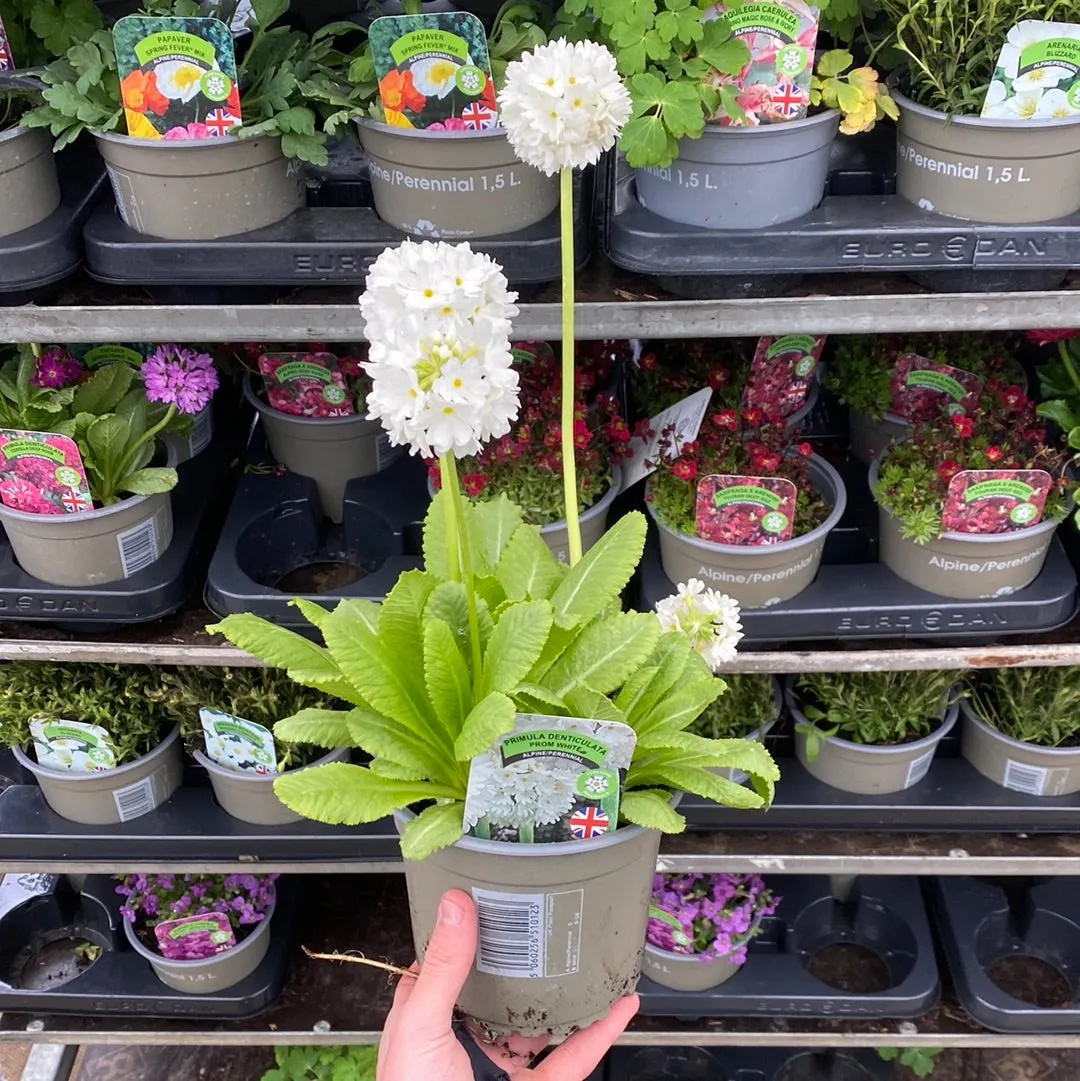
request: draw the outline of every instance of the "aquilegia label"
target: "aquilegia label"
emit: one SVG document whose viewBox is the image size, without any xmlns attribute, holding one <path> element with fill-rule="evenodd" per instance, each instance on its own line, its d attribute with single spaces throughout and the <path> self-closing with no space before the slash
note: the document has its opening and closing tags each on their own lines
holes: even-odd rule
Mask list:
<svg viewBox="0 0 1080 1081">
<path fill-rule="evenodd" d="M 1080 25 L 1025 19 L 1012 27 L 1002 48 L 981 112 L 982 117 L 1022 120 L 1066 119 L 1080 117 Z"/>
<path fill-rule="evenodd" d="M 0 429 L 0 501 L 12 509 L 29 513 L 57 515 L 87 512 L 94 509 L 83 462 L 77 444 L 69 437 L 53 433 Z"/>
<path fill-rule="evenodd" d="M 227 915 L 223 913 L 213 912 L 158 923 L 154 929 L 159 951 L 168 960 L 199 960 L 212 957 L 236 946 L 235 935 Z"/>
<path fill-rule="evenodd" d="M 750 546 L 774 544 L 792 538 L 797 490 L 794 482 L 782 477 L 751 477 L 739 475 L 708 475 L 698 481 L 696 503 L 696 533 L 699 538 L 721 544 Z"/>
<path fill-rule="evenodd" d="M 789 417 L 805 404 L 826 340 L 825 336 L 793 334 L 776 338 L 763 336 L 758 341 L 742 400 L 742 409 L 760 409 L 766 417 Z"/>
<path fill-rule="evenodd" d="M 636 732 L 624 723 L 519 713 L 514 731 L 500 738 L 494 746 L 471 761 L 464 814 L 465 830 L 478 838 L 524 843 L 590 840 L 617 828 L 621 793 L 636 743 Z"/>
<path fill-rule="evenodd" d="M 965 470 L 956 474 L 950 482 L 942 514 L 942 528 L 944 532 L 998 534 L 1025 529 L 1037 523 L 1041 518 L 1047 497 L 1053 484 L 1052 476 L 1043 469 L 1022 470 Z"/>
<path fill-rule="evenodd" d="M 37 718 L 30 721 L 29 727 L 37 760 L 40 765 L 53 769 L 75 772 L 103 772 L 116 766 L 116 754 L 111 735 L 105 728 L 81 722 Z"/>
<path fill-rule="evenodd" d="M 253 772 L 260 775 L 269 775 L 276 772 L 277 756 L 274 738 L 271 732 L 262 725 L 215 710 L 204 707 L 200 709 L 200 721 L 202 726 L 207 756 L 221 766 L 239 772 Z"/>
</svg>

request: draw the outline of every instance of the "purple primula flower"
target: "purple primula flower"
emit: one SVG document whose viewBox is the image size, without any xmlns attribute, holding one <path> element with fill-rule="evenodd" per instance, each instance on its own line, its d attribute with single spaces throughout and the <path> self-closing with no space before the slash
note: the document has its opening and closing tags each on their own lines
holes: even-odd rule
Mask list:
<svg viewBox="0 0 1080 1081">
<path fill-rule="evenodd" d="M 82 373 L 82 364 L 66 350 L 59 348 L 51 348 L 43 352 L 37 359 L 31 381 L 33 386 L 45 389 L 59 389 L 77 382 Z"/>
<path fill-rule="evenodd" d="M 218 386 L 218 379 L 211 356 L 173 344 L 159 346 L 144 362 L 141 369 L 147 398 L 151 401 L 174 405 L 179 412 L 193 415 L 202 411 L 209 403 Z M 244 877 L 232 875 L 230 879 Z M 236 888 L 227 884 L 226 889 Z"/>
</svg>

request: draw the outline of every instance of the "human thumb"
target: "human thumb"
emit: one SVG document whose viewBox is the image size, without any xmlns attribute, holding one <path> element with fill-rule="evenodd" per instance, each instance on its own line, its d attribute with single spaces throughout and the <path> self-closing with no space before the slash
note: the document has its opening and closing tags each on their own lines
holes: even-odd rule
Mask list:
<svg viewBox="0 0 1080 1081">
<path fill-rule="evenodd" d="M 408 1003 L 409 1028 L 418 1038 L 429 1038 L 443 1035 L 449 1031 L 457 998 L 472 968 L 476 952 L 477 932 L 476 910 L 472 899 L 462 891 L 452 890 L 443 894 L 439 904 L 437 924 L 426 949 L 420 972 Z"/>
</svg>

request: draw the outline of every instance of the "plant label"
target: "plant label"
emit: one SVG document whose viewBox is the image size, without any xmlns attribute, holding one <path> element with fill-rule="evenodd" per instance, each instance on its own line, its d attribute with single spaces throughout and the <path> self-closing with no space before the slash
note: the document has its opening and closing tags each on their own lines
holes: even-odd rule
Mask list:
<svg viewBox="0 0 1080 1081">
<path fill-rule="evenodd" d="M 1080 117 L 1080 24 L 1024 20 L 1011 28 L 1003 45 L 981 111 L 981 117 L 1035 121 Z"/>
<path fill-rule="evenodd" d="M 683 445 L 696 439 L 713 394 L 712 389 L 707 387 L 665 409 L 649 420 L 650 435 L 646 438 L 634 437 L 629 444 L 633 456 L 622 465 L 622 485 L 623 491 L 651 474 L 657 467 L 655 462 L 663 447 L 668 457 L 673 459 L 678 456 Z"/>
<path fill-rule="evenodd" d="M 471 761 L 464 813 L 465 831 L 480 838 L 522 843 L 591 840 L 617 828 L 621 794 L 636 742 L 636 732 L 624 723 L 519 713 L 512 732 L 500 738 L 492 747 Z"/>
<path fill-rule="evenodd" d="M 53 433 L 0 429 L 0 502 L 13 509 L 29 513 L 57 515 L 89 512 L 94 509 L 84 466 L 76 443 L 69 437 Z"/>
<path fill-rule="evenodd" d="M 199 711 L 207 756 L 222 767 L 238 772 L 251 772 L 265 776 L 275 774 L 277 765 L 277 751 L 272 733 L 262 725 L 215 710 L 203 707 Z"/>
<path fill-rule="evenodd" d="M 976 374 L 913 354 L 905 354 L 898 358 L 891 383 L 892 401 L 888 411 L 909 421 L 926 417 L 936 405 L 944 404 L 949 413 L 973 413 L 977 408 L 982 388 L 982 381 Z"/>
<path fill-rule="evenodd" d="M 787 418 L 799 410 L 805 404 L 826 340 L 825 336 L 793 334 L 777 338 L 763 337 L 759 339 L 743 395 L 742 409 L 759 409 L 766 418 Z"/>
<path fill-rule="evenodd" d="M 171 960 L 199 960 L 208 958 L 227 951 L 236 945 L 236 938 L 227 914 L 211 912 L 162 922 L 153 927 L 159 951 L 164 958 Z"/>
<path fill-rule="evenodd" d="M 226 24 L 219 19 L 190 17 L 158 17 L 131 15 L 119 19 L 112 30 L 128 135 L 136 138 L 176 140 L 222 138 L 242 123 L 232 32 Z"/>
<path fill-rule="evenodd" d="M 125 363 L 138 370 L 153 349 L 152 345 L 140 343 L 129 345 L 111 343 L 96 345 L 74 345 L 69 347 L 69 351 L 87 367 L 93 370 L 111 363 Z"/>
<path fill-rule="evenodd" d="M 12 874 L 8 873 L 0 881 L 0 920 L 9 912 L 24 905 L 35 897 L 48 895 L 54 892 L 60 876 L 41 873 Z"/>
<path fill-rule="evenodd" d="M 110 734 L 104 727 L 73 721 L 37 718 L 30 721 L 29 727 L 38 764 L 48 768 L 79 773 L 104 772 L 116 766 L 116 751 Z"/>
<path fill-rule="evenodd" d="M 386 123 L 392 126 L 440 131 L 478 131 L 498 127 L 498 115 L 485 29 L 478 17 L 465 11 L 420 15 L 383 16 L 373 21 L 368 34 Z"/>
<path fill-rule="evenodd" d="M 750 61 L 736 79 L 738 90 L 737 102 L 747 116 L 746 122 L 732 120 L 722 112 L 718 119 L 722 125 L 731 125 L 773 123 L 805 118 L 808 112 L 810 87 L 818 30 L 819 10 L 798 0 L 747 0 L 741 3 L 719 3 L 705 11 L 704 20 L 725 17 L 733 34 L 746 44 L 750 52 Z"/>
<path fill-rule="evenodd" d="M 0 71 L 10 71 L 15 69 L 15 65 L 13 56 L 5 27 L 2 18 L 0 18 Z"/>
<path fill-rule="evenodd" d="M 354 414 L 353 402 L 336 356 L 330 353 L 275 352 L 262 354 L 259 359 L 259 368 L 265 380 L 268 400 L 271 406 L 279 411 L 295 415 L 321 418 L 346 416 Z"/>
<path fill-rule="evenodd" d="M 958 473 L 951 480 L 944 504 L 942 519 L 942 531 L 981 534 L 998 534 L 1023 530 L 1038 523 L 1054 481 L 1049 472 L 1039 469 L 1022 470 L 965 470 Z"/>
<path fill-rule="evenodd" d="M 682 925 L 675 915 L 662 909 L 655 905 L 649 905 L 647 912 L 648 918 L 658 920 L 672 929 L 672 939 L 676 945 L 689 949 L 692 945 L 692 941 L 683 929 Z"/>
<path fill-rule="evenodd" d="M 697 488 L 696 517 L 696 533 L 699 538 L 722 544 L 750 546 L 774 544 L 791 539 L 797 490 L 793 481 L 778 477 L 751 477 L 736 475 L 709 475 L 700 479 Z"/>
</svg>

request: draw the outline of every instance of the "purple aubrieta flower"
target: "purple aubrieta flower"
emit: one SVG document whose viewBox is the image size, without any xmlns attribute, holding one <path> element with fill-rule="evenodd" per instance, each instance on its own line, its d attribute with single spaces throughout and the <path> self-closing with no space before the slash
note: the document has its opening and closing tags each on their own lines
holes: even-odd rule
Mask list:
<svg viewBox="0 0 1080 1081">
<path fill-rule="evenodd" d="M 149 400 L 175 406 L 179 412 L 195 415 L 208 405 L 219 384 L 218 377 L 210 355 L 173 344 L 163 344 L 147 357 L 141 367 L 146 395 Z"/>
</svg>

